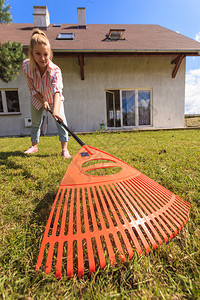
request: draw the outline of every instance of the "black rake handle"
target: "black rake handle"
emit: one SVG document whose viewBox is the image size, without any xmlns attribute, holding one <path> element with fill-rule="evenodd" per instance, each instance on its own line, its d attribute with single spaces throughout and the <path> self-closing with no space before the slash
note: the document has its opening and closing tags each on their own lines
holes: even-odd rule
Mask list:
<svg viewBox="0 0 200 300">
<path fill-rule="evenodd" d="M 79 139 L 75 133 L 70 130 L 66 124 L 64 124 L 64 123 L 61 119 L 57 118 L 56 122 L 67 130 L 74 139 L 82 146 L 86 145 L 85 144 L 82 140 Z M 53 115 L 52 111 L 50 110 L 47 111 L 49 112 Z"/>
</svg>

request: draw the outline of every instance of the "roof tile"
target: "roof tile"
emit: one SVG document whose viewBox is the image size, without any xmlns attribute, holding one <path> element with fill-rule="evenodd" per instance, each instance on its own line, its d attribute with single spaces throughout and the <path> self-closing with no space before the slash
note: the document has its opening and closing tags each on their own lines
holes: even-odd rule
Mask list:
<svg viewBox="0 0 200 300">
<path fill-rule="evenodd" d="M 144 52 L 149 51 L 156 52 L 187 51 L 197 53 L 200 49 L 200 43 L 173 31 L 157 25 L 121 24 L 88 24 L 86 29 L 78 29 L 77 24 L 62 24 L 61 27 L 54 27 L 51 23 L 45 31 L 51 43 L 52 50 L 61 51 L 86 51 L 90 52 L 95 51 L 112 51 L 121 52 L 133 51 Z M 7 41 L 20 41 L 24 46 L 28 46 L 30 41 L 31 33 L 34 28 L 33 23 L 12 23 L 10 24 L 0 24 L 0 42 L 3 43 Z M 110 41 L 106 39 L 106 35 L 109 33 L 110 29 L 125 29 L 124 36 L 125 40 Z M 62 32 L 63 33 L 75 33 L 75 40 L 56 40 L 57 35 Z"/>
</svg>

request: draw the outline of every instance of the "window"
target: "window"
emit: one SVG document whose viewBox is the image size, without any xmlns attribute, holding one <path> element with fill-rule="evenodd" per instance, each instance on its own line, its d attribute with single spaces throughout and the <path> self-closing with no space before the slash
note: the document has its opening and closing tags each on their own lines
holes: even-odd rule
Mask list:
<svg viewBox="0 0 200 300">
<path fill-rule="evenodd" d="M 123 122 L 123 126 L 135 126 L 135 91 L 122 91 L 122 106 Z"/>
<path fill-rule="evenodd" d="M 108 37 L 110 40 L 124 40 L 124 33 L 125 29 L 110 29 Z"/>
<path fill-rule="evenodd" d="M 60 33 L 58 34 L 56 39 L 59 40 L 74 40 L 75 38 L 75 37 L 74 33 Z"/>
<path fill-rule="evenodd" d="M 151 97 L 150 92 L 149 90 L 145 91 L 140 91 L 142 90 L 138 91 L 138 107 L 139 121 L 139 125 L 150 125 L 150 111 Z"/>
<path fill-rule="evenodd" d="M 106 93 L 107 122 L 107 127 L 124 127 L 143 126 L 147 126 L 152 124 L 151 116 L 152 104 L 152 94 L 151 90 L 147 89 L 131 89 L 127 90 L 107 90 Z"/>
<path fill-rule="evenodd" d="M 62 25 L 58 23 L 57 24 L 53 24 L 53 27 L 61 27 Z"/>
<path fill-rule="evenodd" d="M 19 113 L 20 111 L 19 100 L 18 95 L 18 91 L 16 90 L 2 90 L 4 89 L 0 90 L 0 113 L 4 113 L 2 114 L 9 113 L 7 114 Z"/>
</svg>

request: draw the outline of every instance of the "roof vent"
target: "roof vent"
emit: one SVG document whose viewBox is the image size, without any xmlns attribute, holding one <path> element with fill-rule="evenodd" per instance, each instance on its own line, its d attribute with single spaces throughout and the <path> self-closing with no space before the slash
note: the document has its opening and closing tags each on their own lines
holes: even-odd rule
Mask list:
<svg viewBox="0 0 200 300">
<path fill-rule="evenodd" d="M 78 28 L 81 29 L 85 29 L 87 28 L 86 23 L 86 15 L 85 8 L 83 7 L 79 7 L 78 9 L 77 7 L 78 15 Z"/>
<path fill-rule="evenodd" d="M 124 33 L 125 29 L 110 29 L 108 37 L 108 39 L 113 40 L 122 40 L 126 39 L 124 37 Z"/>
<path fill-rule="evenodd" d="M 50 24 L 50 19 L 48 10 L 46 6 L 34 6 L 34 11 L 33 15 L 34 21 L 34 27 L 43 28 L 47 28 Z"/>
</svg>

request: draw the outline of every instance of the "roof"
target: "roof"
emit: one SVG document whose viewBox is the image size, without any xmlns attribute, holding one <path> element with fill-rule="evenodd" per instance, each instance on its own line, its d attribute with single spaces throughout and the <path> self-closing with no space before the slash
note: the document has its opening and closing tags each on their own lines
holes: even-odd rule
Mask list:
<svg viewBox="0 0 200 300">
<path fill-rule="evenodd" d="M 51 23 L 45 31 L 50 41 L 53 52 L 114 52 L 119 53 L 123 52 L 154 53 L 184 53 L 187 55 L 198 55 L 200 50 L 200 43 L 187 37 L 158 25 L 142 25 L 136 24 L 132 25 L 122 24 L 88 24 L 86 29 L 79 29 L 77 24 L 62 24 L 61 27 L 54 27 Z M 7 41 L 18 41 L 22 43 L 24 47 L 28 47 L 32 30 L 34 29 L 33 23 L 12 23 L 8 24 L 0 24 L 0 42 L 3 43 Z M 106 37 L 110 30 L 119 28 L 124 29 L 124 40 L 108 40 Z M 56 38 L 59 33 L 72 33 L 76 36 L 74 40 L 57 40 Z"/>
</svg>

